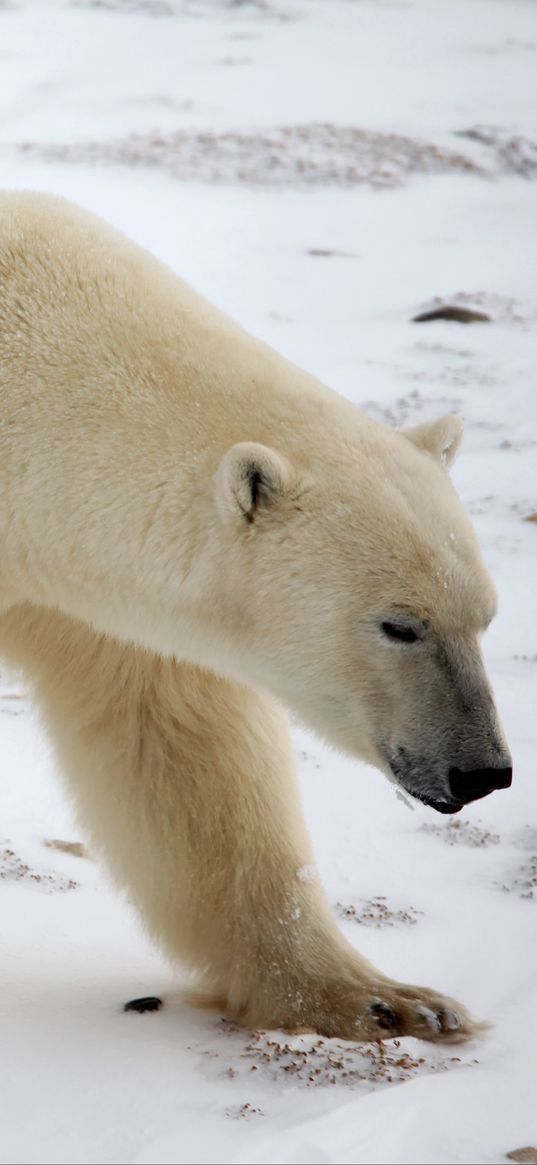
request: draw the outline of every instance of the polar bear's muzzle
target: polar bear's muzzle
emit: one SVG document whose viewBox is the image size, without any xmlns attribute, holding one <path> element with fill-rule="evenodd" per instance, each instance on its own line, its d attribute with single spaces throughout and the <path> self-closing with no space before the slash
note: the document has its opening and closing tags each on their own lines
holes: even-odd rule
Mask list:
<svg viewBox="0 0 537 1165">
<path fill-rule="evenodd" d="M 512 760 L 497 712 L 493 694 L 478 645 L 469 636 L 439 635 L 431 625 L 428 634 L 417 648 L 412 646 L 402 655 L 396 680 L 385 681 L 388 693 L 396 688 L 396 696 L 386 702 L 386 721 L 391 720 L 388 731 L 381 740 L 381 752 L 389 769 L 388 774 L 404 792 L 443 814 L 457 813 L 466 805 L 487 796 L 496 790 L 507 789 L 512 784 Z"/>
<path fill-rule="evenodd" d="M 500 757 L 501 765 L 467 769 L 455 767 L 450 768 L 447 778 L 443 780 L 435 764 L 430 765 L 428 776 L 425 775 L 421 764 L 417 765 L 413 763 L 406 749 L 399 749 L 396 755 L 389 756 L 389 765 L 397 784 L 407 793 L 424 804 L 443 814 L 454 814 L 461 811 L 464 806 L 484 797 L 495 791 L 510 787 L 512 782 L 512 768 L 510 756 L 506 753 Z"/>
</svg>

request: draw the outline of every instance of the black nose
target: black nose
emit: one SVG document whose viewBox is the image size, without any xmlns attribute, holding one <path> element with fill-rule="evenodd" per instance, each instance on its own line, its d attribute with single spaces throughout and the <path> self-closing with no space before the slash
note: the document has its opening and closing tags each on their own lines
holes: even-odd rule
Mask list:
<svg viewBox="0 0 537 1165">
<path fill-rule="evenodd" d="M 457 768 L 452 768 L 449 773 L 449 784 L 451 793 L 454 799 L 460 802 L 465 803 L 484 797 L 495 790 L 509 787 L 512 782 L 512 767 L 503 768 L 487 768 L 464 771 Z"/>
</svg>

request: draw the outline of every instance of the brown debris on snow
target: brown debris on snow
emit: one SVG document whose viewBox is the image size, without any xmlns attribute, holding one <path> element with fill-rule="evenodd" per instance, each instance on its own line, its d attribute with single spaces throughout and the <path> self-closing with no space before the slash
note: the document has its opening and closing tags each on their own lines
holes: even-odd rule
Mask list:
<svg viewBox="0 0 537 1165">
<path fill-rule="evenodd" d="M 44 839 L 44 847 L 52 849 L 79 858 L 83 858 L 92 860 L 91 856 L 85 846 L 80 842 L 70 842 L 57 839 Z"/>
<path fill-rule="evenodd" d="M 449 319 L 461 322 L 492 322 L 527 331 L 533 328 L 537 320 L 537 313 L 532 303 L 517 300 L 513 298 L 482 290 L 470 292 L 462 291 L 434 296 L 419 306 L 419 310 L 412 316 L 412 322 L 424 322 L 436 319 Z"/>
<path fill-rule="evenodd" d="M 537 853 L 533 853 L 518 869 L 513 875 L 500 884 L 502 890 L 506 892 L 516 892 L 521 899 L 532 900 L 537 900 Z"/>
<path fill-rule="evenodd" d="M 248 1102 L 241 1105 L 230 1108 L 225 1110 L 227 1116 L 237 1120 L 244 1119 L 249 1119 L 254 1116 L 263 1116 L 264 1114 L 260 1108 L 254 1106 Z"/>
<path fill-rule="evenodd" d="M 468 156 L 413 138 L 327 123 L 303 124 L 221 132 L 215 130 L 162 132 L 156 131 L 103 142 L 43 144 L 29 142 L 19 146 L 23 152 L 54 162 L 111 164 L 163 169 L 177 179 L 276 187 L 329 185 L 349 188 L 364 183 L 376 187 L 396 187 L 411 173 L 457 172 L 479 174 L 484 171 Z"/>
<path fill-rule="evenodd" d="M 446 304 L 428 311 L 422 312 L 412 317 L 412 322 L 431 322 L 440 320 L 468 324 L 476 322 L 491 322 L 491 317 L 485 313 L 476 310 L 455 305 L 448 305 Z"/>
<path fill-rule="evenodd" d="M 415 925 L 421 912 L 411 906 L 400 909 L 391 909 L 385 896 L 376 896 L 370 899 L 364 899 L 360 907 L 353 904 L 345 905 L 337 901 L 335 908 L 336 913 L 341 919 L 354 921 L 359 924 L 379 929 L 399 925 L 408 926 Z"/>
<path fill-rule="evenodd" d="M 251 1073 L 259 1072 L 280 1083 L 284 1080 L 306 1087 L 321 1087 L 338 1085 L 346 1087 L 376 1087 L 402 1083 L 425 1071 L 437 1073 L 449 1070 L 462 1062 L 459 1056 L 451 1056 L 436 1060 L 413 1054 L 401 1047 L 401 1041 L 352 1044 L 332 1039 L 321 1038 L 315 1035 L 288 1037 L 263 1031 L 252 1032 L 238 1054 Z M 236 1036 L 242 1033 L 232 1022 L 223 1019 L 219 1029 L 222 1035 Z M 240 1064 L 228 1067 L 225 1074 L 231 1078 L 242 1076 Z"/>
<path fill-rule="evenodd" d="M 308 1086 L 322 1086 L 340 1083 L 349 1085 L 361 1082 L 380 1084 L 385 1083 L 400 1083 L 414 1076 L 426 1062 L 425 1057 L 415 1057 L 397 1046 L 393 1049 L 380 1042 L 367 1045 L 347 1045 L 314 1037 L 308 1047 L 299 1046 L 295 1040 L 282 1040 L 263 1032 L 253 1033 L 242 1055 L 252 1062 L 250 1070 L 255 1071 L 262 1067 L 271 1069 L 271 1075 L 291 1078 Z"/>
<path fill-rule="evenodd" d="M 457 136 L 479 145 L 490 151 L 499 171 L 506 173 L 516 174 L 527 179 L 535 178 L 537 174 L 537 141 L 526 136 L 514 133 L 500 127 L 488 126 L 476 126 L 457 132 Z"/>
<path fill-rule="evenodd" d="M 32 869 L 28 864 L 24 862 L 8 844 L 4 843 L 0 848 L 0 879 L 4 881 L 25 882 L 48 893 L 59 892 L 63 893 L 78 887 L 78 883 L 74 879 L 69 879 L 54 871 L 41 871 Z"/>
<path fill-rule="evenodd" d="M 486 829 L 475 823 L 463 820 L 450 820 L 446 824 L 424 823 L 420 828 L 422 832 L 431 834 L 438 837 L 450 846 L 457 845 L 462 845 L 473 848 L 484 848 L 501 843 L 500 835 Z"/>
</svg>

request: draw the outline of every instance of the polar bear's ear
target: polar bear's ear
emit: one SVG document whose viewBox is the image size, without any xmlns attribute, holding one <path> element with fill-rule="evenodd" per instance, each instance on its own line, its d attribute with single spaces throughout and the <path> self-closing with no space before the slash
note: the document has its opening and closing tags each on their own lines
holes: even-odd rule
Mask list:
<svg viewBox="0 0 537 1165">
<path fill-rule="evenodd" d="M 462 439 L 464 428 L 463 423 L 460 418 L 453 414 L 449 414 L 436 421 L 425 423 L 415 427 L 402 430 L 402 434 L 419 448 L 431 454 L 445 466 L 449 467 L 455 459 Z"/>
<path fill-rule="evenodd" d="M 217 501 L 222 517 L 240 517 L 251 523 L 255 520 L 256 514 L 263 509 L 268 510 L 284 495 L 291 479 L 291 468 L 288 462 L 272 448 L 253 442 L 243 442 L 234 445 L 224 456 L 217 471 L 216 478 Z"/>
</svg>

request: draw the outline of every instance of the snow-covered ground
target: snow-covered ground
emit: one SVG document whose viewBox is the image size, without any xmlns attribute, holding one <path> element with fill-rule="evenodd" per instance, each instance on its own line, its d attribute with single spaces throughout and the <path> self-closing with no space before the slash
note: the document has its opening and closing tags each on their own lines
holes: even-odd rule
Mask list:
<svg viewBox="0 0 537 1165">
<path fill-rule="evenodd" d="M 0 745 L 3 771 L 0 795 L 0 1161 L 7 1163 L 307 1162 L 312 1163 L 496 1163 L 510 1150 L 537 1143 L 537 569 L 537 467 L 537 104 L 537 11 L 533 0 L 138 0 L 14 0 L 0 5 L 0 158 L 3 185 L 61 192 L 105 216 L 155 252 L 254 332 L 389 424 L 420 420 L 453 410 L 465 417 L 468 432 L 454 479 L 475 522 L 500 595 L 500 614 L 485 640 L 485 652 L 515 760 L 515 784 L 447 821 L 422 807 L 410 813 L 381 775 L 333 754 L 296 728 L 305 805 L 322 876 L 349 939 L 394 977 L 422 981 L 459 997 L 494 1028 L 471 1045 L 443 1052 L 413 1041 L 357 1048 L 309 1038 L 233 1031 L 217 1017 L 193 1011 L 181 1001 L 180 981 L 149 946 L 132 911 L 111 890 L 95 862 L 45 843 L 80 841 L 30 703 L 16 679 L 0 675 Z M 411 317 L 438 297 L 486 312 L 489 323 L 411 323 Z M 122 1001 L 154 992 L 167 1000 L 159 1014 L 123 1014 Z"/>
</svg>

